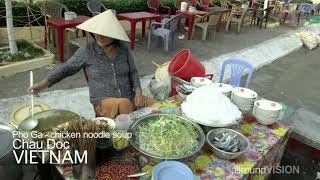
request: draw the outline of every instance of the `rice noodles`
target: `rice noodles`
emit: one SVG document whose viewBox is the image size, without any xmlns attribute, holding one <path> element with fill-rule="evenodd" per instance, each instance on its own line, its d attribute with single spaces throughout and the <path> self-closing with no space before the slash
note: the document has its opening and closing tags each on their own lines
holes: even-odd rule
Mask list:
<svg viewBox="0 0 320 180">
<path fill-rule="evenodd" d="M 236 105 L 231 102 L 230 99 L 225 96 L 213 85 L 208 85 L 210 86 L 206 86 L 196 89 L 191 95 L 187 96 L 186 101 L 182 103 L 181 107 L 184 114 L 191 118 L 200 124 L 211 126 L 219 126 L 219 127 L 236 123 L 237 120 L 241 118 L 241 113 Z"/>
</svg>

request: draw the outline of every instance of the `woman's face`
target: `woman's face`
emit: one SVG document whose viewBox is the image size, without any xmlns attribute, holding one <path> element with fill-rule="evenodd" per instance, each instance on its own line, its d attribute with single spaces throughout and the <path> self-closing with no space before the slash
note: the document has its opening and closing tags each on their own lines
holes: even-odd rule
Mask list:
<svg viewBox="0 0 320 180">
<path fill-rule="evenodd" d="M 99 46 L 103 48 L 104 47 L 108 45 L 114 41 L 114 40 L 115 39 L 104 36 L 96 34 L 94 34 L 96 41 Z"/>
</svg>

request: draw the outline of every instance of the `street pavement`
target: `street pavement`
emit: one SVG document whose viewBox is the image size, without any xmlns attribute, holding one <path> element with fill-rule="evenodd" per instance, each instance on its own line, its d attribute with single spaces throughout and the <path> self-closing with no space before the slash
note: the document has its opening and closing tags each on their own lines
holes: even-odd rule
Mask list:
<svg viewBox="0 0 320 180">
<path fill-rule="evenodd" d="M 194 40 L 188 41 L 185 36 L 186 32 L 184 30 L 180 30 L 177 35 L 175 48 L 167 53 L 163 51 L 162 45 L 158 47 L 154 37 L 151 50 L 147 52 L 147 39 L 141 38 L 140 32 L 137 32 L 137 38 L 136 47 L 132 52 L 138 70 L 141 77 L 154 73 L 156 67 L 151 63 L 153 61 L 159 64 L 170 61 L 177 52 L 184 48 L 190 49 L 194 57 L 195 57 L 200 61 L 204 61 L 224 54 L 233 52 L 259 44 L 265 41 L 296 30 L 296 27 L 286 26 L 285 25 L 278 27 L 269 29 L 261 29 L 257 27 L 244 26 L 239 34 L 234 33 L 234 29 L 227 33 L 222 27 L 221 32 L 216 33 L 215 39 L 213 36 L 213 28 L 208 34 L 207 41 L 201 41 L 201 31 L 197 30 L 194 36 Z M 13 76 L 0 78 L 0 99 L 21 96 L 26 94 L 25 88 L 26 88 L 28 84 L 29 75 L 28 71 L 23 73 L 19 73 Z M 83 71 L 75 75 L 64 80 L 60 83 L 47 90 L 48 91 L 66 89 L 71 89 L 80 87 L 84 87 L 87 85 L 84 79 Z M 57 61 L 57 64 L 47 67 L 34 70 L 34 80 L 37 81 L 45 78 L 48 73 L 59 64 Z M 69 58 L 77 48 L 72 45 L 69 49 L 66 45 L 65 50 L 71 49 L 65 54 L 65 59 Z M 56 50 L 52 47 L 49 49 L 56 54 Z M 185 39 L 180 39 L 177 37 L 182 37 L 183 35 Z"/>
</svg>

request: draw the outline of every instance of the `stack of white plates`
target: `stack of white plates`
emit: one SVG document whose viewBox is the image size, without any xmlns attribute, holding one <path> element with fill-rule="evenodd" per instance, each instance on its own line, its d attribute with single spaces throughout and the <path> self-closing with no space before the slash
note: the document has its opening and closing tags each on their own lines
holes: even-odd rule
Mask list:
<svg viewBox="0 0 320 180">
<path fill-rule="evenodd" d="M 265 125 L 269 125 L 274 123 L 279 120 L 280 114 L 282 109 L 282 105 L 276 102 L 267 100 L 259 100 L 254 103 L 254 105 L 253 114 L 260 123 Z"/>
<path fill-rule="evenodd" d="M 218 90 L 224 94 L 225 96 L 230 97 L 231 95 L 231 94 L 233 87 L 231 85 L 222 83 L 214 83 L 213 85 L 218 88 Z"/>
<path fill-rule="evenodd" d="M 254 104 L 255 101 L 258 95 L 257 94 L 257 93 L 252 90 L 245 88 L 241 87 L 237 87 L 232 90 L 231 101 L 236 105 L 237 105 L 242 112 L 247 113 L 251 112 L 253 108 Z"/>
</svg>

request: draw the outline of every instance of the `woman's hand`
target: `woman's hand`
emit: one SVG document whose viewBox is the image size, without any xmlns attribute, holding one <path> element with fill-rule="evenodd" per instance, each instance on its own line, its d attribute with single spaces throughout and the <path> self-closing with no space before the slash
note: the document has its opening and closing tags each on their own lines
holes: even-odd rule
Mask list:
<svg viewBox="0 0 320 180">
<path fill-rule="evenodd" d="M 144 107 L 145 106 L 145 102 L 144 98 L 142 94 L 142 91 L 139 89 L 137 89 L 135 93 L 135 100 L 134 98 L 135 102 L 135 105 L 136 109 L 139 109 Z"/>
<path fill-rule="evenodd" d="M 32 94 L 36 96 L 37 97 L 39 97 L 39 93 L 43 90 L 49 86 L 49 81 L 47 80 L 43 80 L 39 82 L 30 87 L 28 87 L 27 92 L 30 94 Z"/>
</svg>

